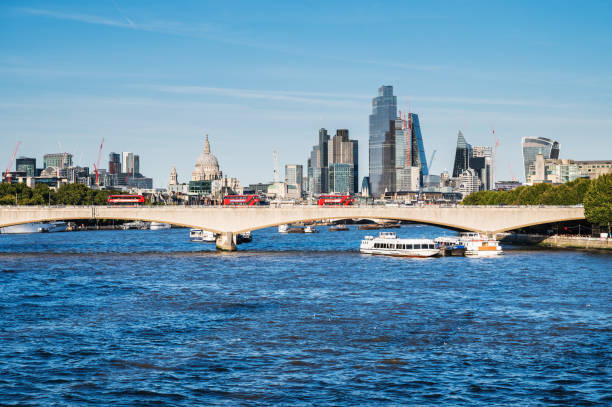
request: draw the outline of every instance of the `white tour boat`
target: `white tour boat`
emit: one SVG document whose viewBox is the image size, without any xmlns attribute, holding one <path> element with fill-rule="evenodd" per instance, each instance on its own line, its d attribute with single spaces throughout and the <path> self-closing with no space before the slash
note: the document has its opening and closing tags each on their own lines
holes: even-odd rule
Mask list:
<svg viewBox="0 0 612 407">
<path fill-rule="evenodd" d="M 57 232 L 61 232 L 66 231 L 67 224 L 63 221 L 55 221 L 50 223 L 38 222 L 9 226 L 0 228 L 0 234 L 25 234 L 38 233 Z"/>
<path fill-rule="evenodd" d="M 166 223 L 156 222 L 151 222 L 150 225 L 150 230 L 161 230 L 170 229 L 171 227 L 171 225 Z"/>
<path fill-rule="evenodd" d="M 216 237 L 215 233 L 209 231 L 198 229 L 190 229 L 190 241 L 193 242 L 216 242 Z"/>
<path fill-rule="evenodd" d="M 459 234 L 459 241 L 466 247 L 465 256 L 470 257 L 495 257 L 503 254 L 502 248 L 497 240 L 493 238 L 490 238 L 483 234 L 475 232 L 464 232 Z"/>
<path fill-rule="evenodd" d="M 304 233 L 318 233 L 318 231 L 315 226 L 311 225 L 309 225 L 304 228 Z"/>
<path fill-rule="evenodd" d="M 430 257 L 438 255 L 441 252 L 432 239 L 406 239 L 398 238 L 394 232 L 381 232 L 378 237 L 369 236 L 365 236 L 361 243 L 360 250 L 361 253 L 408 257 Z"/>
<path fill-rule="evenodd" d="M 67 228 L 67 223 L 64 221 L 54 221 L 48 224 L 48 231 L 52 233 L 59 232 L 65 232 Z"/>
<path fill-rule="evenodd" d="M 278 226 L 278 233 L 288 233 L 289 229 L 289 226 L 287 224 L 283 224 Z"/>
</svg>

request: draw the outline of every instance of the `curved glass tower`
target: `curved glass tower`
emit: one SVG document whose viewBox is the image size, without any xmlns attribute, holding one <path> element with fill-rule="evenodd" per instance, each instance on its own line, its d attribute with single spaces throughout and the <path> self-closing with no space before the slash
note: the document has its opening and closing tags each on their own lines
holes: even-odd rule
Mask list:
<svg viewBox="0 0 612 407">
<path fill-rule="evenodd" d="M 542 154 L 545 159 L 551 158 L 558 159 L 560 148 L 560 144 L 554 140 L 542 137 L 522 137 L 522 145 L 524 169 L 525 181 L 529 183 L 530 166 L 534 165 L 537 154 Z"/>
</svg>

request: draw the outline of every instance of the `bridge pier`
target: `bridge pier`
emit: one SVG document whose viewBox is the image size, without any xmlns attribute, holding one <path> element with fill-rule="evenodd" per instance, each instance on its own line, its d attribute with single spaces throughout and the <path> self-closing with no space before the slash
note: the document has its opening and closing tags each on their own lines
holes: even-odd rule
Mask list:
<svg viewBox="0 0 612 407">
<path fill-rule="evenodd" d="M 231 232 L 224 232 L 217 235 L 216 242 L 216 246 L 217 250 L 226 251 L 237 251 L 236 242 L 236 236 Z"/>
</svg>

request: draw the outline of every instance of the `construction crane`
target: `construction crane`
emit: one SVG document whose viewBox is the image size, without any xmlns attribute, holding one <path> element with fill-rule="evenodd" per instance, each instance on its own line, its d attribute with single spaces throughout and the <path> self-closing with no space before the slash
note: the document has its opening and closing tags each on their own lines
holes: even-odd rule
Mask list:
<svg viewBox="0 0 612 407">
<path fill-rule="evenodd" d="M 497 172 L 497 154 L 499 143 L 499 139 L 495 136 L 495 132 L 493 127 L 492 129 L 492 133 L 494 141 L 494 145 L 493 160 L 493 182 L 497 181 L 496 180 Z"/>
<path fill-rule="evenodd" d="M 516 179 L 510 163 L 510 161 L 508 161 L 508 166 L 510 173 L 512 177 L 512 181 L 516 181 Z"/>
<path fill-rule="evenodd" d="M 431 170 L 432 166 L 437 150 L 434 149 L 430 157 L 428 164 L 428 169 Z"/>
<path fill-rule="evenodd" d="M 280 182 L 279 172 L 278 159 L 278 153 L 277 151 L 273 151 L 274 167 L 274 183 L 276 183 Z"/>
<path fill-rule="evenodd" d="M 98 171 L 100 163 L 102 152 L 104 141 L 104 137 L 100 145 L 97 161 L 94 165 L 94 169 L 96 177 L 96 185 L 99 186 L 99 171 Z"/>
<path fill-rule="evenodd" d="M 6 178 L 8 183 L 10 184 L 12 179 L 11 175 L 11 171 L 12 167 L 14 161 L 19 147 L 22 141 L 18 141 L 15 148 L 8 165 L 5 171 L 4 175 Z"/>
</svg>

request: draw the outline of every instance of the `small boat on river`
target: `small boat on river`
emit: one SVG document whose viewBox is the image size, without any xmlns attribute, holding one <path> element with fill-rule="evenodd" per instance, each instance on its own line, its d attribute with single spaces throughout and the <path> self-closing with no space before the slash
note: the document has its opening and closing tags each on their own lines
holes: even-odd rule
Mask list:
<svg viewBox="0 0 612 407">
<path fill-rule="evenodd" d="M 212 232 L 204 230 L 198 229 L 190 229 L 190 241 L 193 242 L 216 242 L 216 234 Z"/>
<path fill-rule="evenodd" d="M 461 242 L 458 236 L 444 236 L 433 239 L 440 251 L 440 256 L 464 256 L 466 249 L 465 245 Z"/>
<path fill-rule="evenodd" d="M 497 240 L 493 238 L 490 238 L 481 233 L 473 232 L 464 232 L 459 234 L 459 240 L 466 247 L 465 254 L 466 257 L 495 257 L 503 254 L 502 248 Z"/>
<path fill-rule="evenodd" d="M 309 225 L 304 228 L 304 233 L 318 233 L 318 231 L 314 225 Z"/>
<path fill-rule="evenodd" d="M 150 230 L 161 230 L 170 229 L 171 227 L 171 225 L 166 223 L 156 222 L 151 222 L 150 225 Z"/>
</svg>

